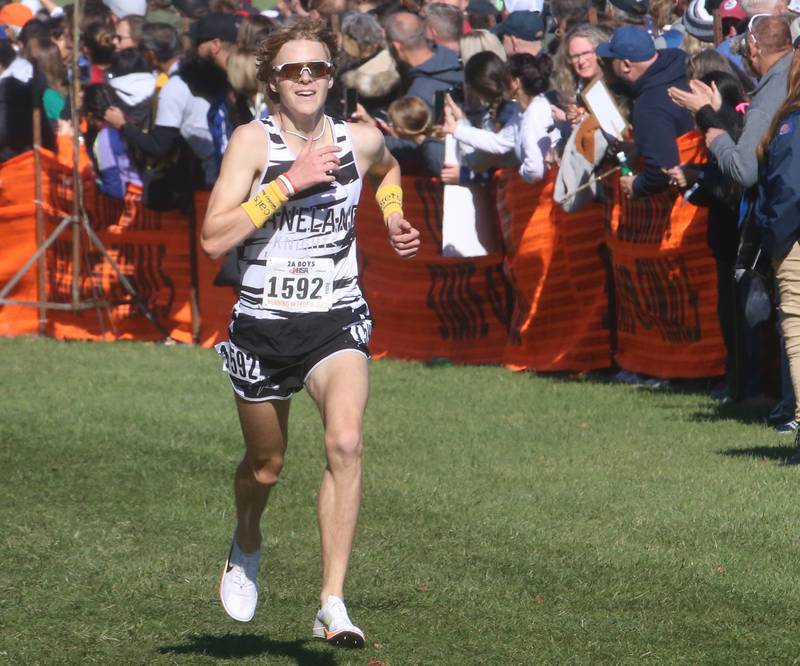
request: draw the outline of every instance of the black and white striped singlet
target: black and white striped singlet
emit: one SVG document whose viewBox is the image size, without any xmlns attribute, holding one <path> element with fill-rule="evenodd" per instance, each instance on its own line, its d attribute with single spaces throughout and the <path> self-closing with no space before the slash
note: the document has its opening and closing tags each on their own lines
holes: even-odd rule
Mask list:
<svg viewBox="0 0 800 666">
<path fill-rule="evenodd" d="M 262 320 L 287 320 L 305 313 L 345 310 L 351 322 L 369 319 L 369 309 L 359 287 L 355 229 L 355 224 L 362 183 L 354 152 L 351 134 L 345 122 L 326 117 L 335 141 L 342 148 L 339 153 L 340 167 L 336 181 L 306 190 L 289 199 L 276 214 L 244 241 L 239 251 L 240 268 L 242 273 L 240 296 L 234 308 L 234 316 Z M 289 169 L 295 161 L 295 156 L 270 118 L 259 121 L 267 135 L 268 154 L 258 190 Z"/>
</svg>

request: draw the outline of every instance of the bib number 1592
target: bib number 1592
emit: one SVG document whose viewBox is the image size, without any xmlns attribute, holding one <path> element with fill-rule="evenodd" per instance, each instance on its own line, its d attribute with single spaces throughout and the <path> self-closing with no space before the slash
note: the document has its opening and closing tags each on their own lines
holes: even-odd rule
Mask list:
<svg viewBox="0 0 800 666">
<path fill-rule="evenodd" d="M 284 276 L 281 278 L 273 274 L 267 281 L 267 298 L 274 298 L 291 299 L 296 298 L 302 300 L 307 298 L 310 300 L 321 299 L 320 293 L 324 285 L 324 280 L 319 277 L 312 278 Z"/>
<path fill-rule="evenodd" d="M 296 259 L 269 257 L 267 261 L 264 281 L 263 306 L 267 308 L 296 312 L 323 312 L 331 309 L 333 296 L 334 261 L 329 258 L 318 258 Z"/>
</svg>

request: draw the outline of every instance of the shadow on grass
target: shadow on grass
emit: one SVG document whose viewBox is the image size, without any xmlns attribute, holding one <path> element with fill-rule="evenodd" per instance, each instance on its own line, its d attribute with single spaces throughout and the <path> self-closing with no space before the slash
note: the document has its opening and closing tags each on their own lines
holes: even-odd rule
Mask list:
<svg viewBox="0 0 800 666">
<path fill-rule="evenodd" d="M 699 422 L 736 421 L 745 424 L 764 423 L 777 400 L 769 397 L 759 397 L 761 398 L 730 404 L 716 404 L 704 409 L 696 411 L 689 416 L 689 420 Z"/>
<path fill-rule="evenodd" d="M 158 649 L 158 653 L 175 655 L 192 654 L 206 655 L 220 659 L 239 659 L 260 656 L 280 656 L 294 659 L 299 666 L 335 666 L 337 661 L 334 655 L 309 649 L 305 646 L 309 640 L 279 641 L 251 634 L 227 634 L 219 636 L 208 634 L 189 636 L 187 642 L 179 645 L 162 646 Z"/>
<path fill-rule="evenodd" d="M 719 454 L 731 457 L 752 458 L 783 461 L 793 453 L 795 452 L 795 448 L 791 446 L 758 446 L 746 448 L 732 448 L 718 451 Z"/>
</svg>

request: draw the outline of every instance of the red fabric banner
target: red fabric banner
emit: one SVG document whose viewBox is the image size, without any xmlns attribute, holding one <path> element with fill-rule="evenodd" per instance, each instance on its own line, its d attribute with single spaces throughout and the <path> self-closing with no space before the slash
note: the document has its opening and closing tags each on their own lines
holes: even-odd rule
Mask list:
<svg viewBox="0 0 800 666">
<path fill-rule="evenodd" d="M 357 233 L 362 286 L 375 321 L 370 347 L 376 355 L 422 360 L 445 358 L 458 363 L 498 363 L 503 357 L 511 295 L 502 271 L 502 255 L 474 258 L 440 257 L 442 184 L 434 179 L 403 178 L 404 214 L 421 233 L 422 246 L 418 256 L 411 260 L 400 259 L 390 247 L 385 226 L 370 187 L 366 182 L 358 213 Z"/>
<path fill-rule="evenodd" d="M 579 372 L 609 366 L 608 285 L 603 227 L 611 250 L 617 299 L 618 361 L 623 368 L 664 377 L 718 375 L 722 367 L 722 345 L 715 313 L 714 265 L 705 244 L 705 213 L 670 194 L 645 203 L 622 201 L 605 214 L 599 205 L 568 215 L 552 203 L 553 174 L 537 186 L 526 184 L 514 173 L 499 174 L 493 190 L 506 253 L 477 258 L 441 257 L 443 185 L 436 179 L 403 178 L 406 217 L 421 231 L 423 243 L 418 256 L 409 262 L 399 259 L 392 250 L 369 184 L 365 183 L 357 225 L 362 284 L 376 323 L 371 344 L 374 354 L 424 360 L 443 358 L 465 363 L 503 363 L 514 369 Z M 98 195 L 86 170 L 86 207 L 91 225 L 171 338 L 190 343 L 194 329 L 206 347 L 227 337 L 227 325 L 236 295 L 233 287 L 213 285 L 223 260 L 211 261 L 199 250 L 199 235 L 209 194 L 196 195 L 194 220 L 179 212 L 160 213 L 142 208 L 140 193 L 132 187 L 123 201 Z M 110 303 L 110 318 L 103 307 L 77 313 L 48 311 L 48 333 L 58 338 L 159 340 L 163 335 L 141 315 L 101 254 L 82 239 L 84 249 L 79 289 L 82 299 L 103 295 Z M 33 156 L 28 152 L 0 166 L 0 224 L 5 232 L 0 254 L 1 285 L 34 253 Z M 72 210 L 72 175 L 63 145 L 60 160 L 43 150 L 44 207 L 48 231 Z M 47 252 L 48 278 L 47 299 L 68 303 L 72 285 L 72 246 L 70 229 Z M 36 309 L 7 306 L 0 309 L 0 335 L 36 332 Z M 36 300 L 35 274 L 32 269 L 11 296 Z M 682 141 L 682 162 L 699 161 L 700 144 L 687 138 Z M 196 256 L 196 279 L 193 275 L 192 251 Z"/>
<path fill-rule="evenodd" d="M 673 190 L 643 199 L 628 199 L 621 195 L 617 178 L 613 182 L 614 204 L 608 208 L 608 241 L 612 256 L 617 307 L 616 317 L 618 346 L 615 358 L 622 369 L 655 376 L 688 378 L 721 375 L 724 371 L 724 348 L 716 312 L 716 272 L 713 258 L 707 244 L 707 210 L 691 204 Z M 680 163 L 699 163 L 705 162 L 705 151 L 700 133 L 692 132 L 679 138 Z"/>
<path fill-rule="evenodd" d="M 504 233 L 507 269 L 514 295 L 514 304 L 504 362 L 509 368 L 522 370 L 579 372 L 610 366 L 610 348 L 608 318 L 607 270 L 604 262 L 603 207 L 594 206 L 573 214 L 566 214 L 552 200 L 556 172 L 552 170 L 545 180 L 535 185 L 526 184 L 516 173 L 502 173 L 497 180 L 497 207 Z"/>
</svg>

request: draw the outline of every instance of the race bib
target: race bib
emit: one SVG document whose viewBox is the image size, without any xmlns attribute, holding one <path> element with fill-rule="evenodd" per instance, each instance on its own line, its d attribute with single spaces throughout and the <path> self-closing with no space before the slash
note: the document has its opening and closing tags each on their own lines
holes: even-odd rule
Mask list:
<svg viewBox="0 0 800 666">
<path fill-rule="evenodd" d="M 234 377 L 249 383 L 253 383 L 266 379 L 261 371 L 259 357 L 239 348 L 230 341 L 223 341 L 214 346 L 223 361 L 223 370 L 227 372 Z"/>
<path fill-rule="evenodd" d="M 305 259 L 267 258 L 266 273 L 262 303 L 264 308 L 295 312 L 322 312 L 331 310 L 333 295 L 334 261 L 329 258 L 317 259 L 313 258 Z"/>
</svg>

